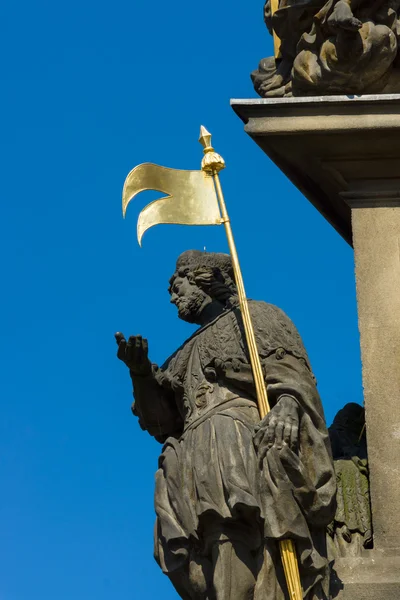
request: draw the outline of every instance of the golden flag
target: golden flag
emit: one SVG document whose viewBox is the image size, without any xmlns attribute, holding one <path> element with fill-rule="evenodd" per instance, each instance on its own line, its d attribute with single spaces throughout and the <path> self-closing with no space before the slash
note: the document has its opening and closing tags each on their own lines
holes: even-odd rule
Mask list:
<svg viewBox="0 0 400 600">
<path fill-rule="evenodd" d="M 124 183 L 122 199 L 122 208 L 124 217 L 129 203 L 138 193 L 147 190 L 156 190 L 169 195 L 154 201 L 147 205 L 139 215 L 137 226 L 137 234 L 139 245 L 145 231 L 156 224 L 213 225 L 221 225 L 221 216 L 214 184 L 212 176 L 203 171 L 171 169 L 150 163 L 144 163 L 134 168 L 128 175 Z"/>
</svg>

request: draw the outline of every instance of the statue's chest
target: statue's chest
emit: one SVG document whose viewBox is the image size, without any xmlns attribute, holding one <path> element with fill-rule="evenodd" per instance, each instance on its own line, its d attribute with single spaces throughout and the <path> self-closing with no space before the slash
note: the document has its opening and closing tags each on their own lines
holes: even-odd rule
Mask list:
<svg viewBox="0 0 400 600">
<path fill-rule="evenodd" d="M 227 324 L 222 323 L 219 327 L 214 325 L 187 342 L 170 363 L 168 370 L 177 384 L 179 391 L 176 396 L 176 402 L 184 420 L 187 425 L 219 405 L 236 396 L 229 391 L 221 382 L 217 381 L 216 362 L 222 363 L 237 357 L 241 350 L 232 329 L 229 336 Z"/>
</svg>

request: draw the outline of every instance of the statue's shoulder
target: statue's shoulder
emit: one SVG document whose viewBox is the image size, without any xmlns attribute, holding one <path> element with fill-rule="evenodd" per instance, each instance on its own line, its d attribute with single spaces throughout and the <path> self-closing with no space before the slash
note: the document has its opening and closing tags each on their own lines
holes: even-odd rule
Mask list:
<svg viewBox="0 0 400 600">
<path fill-rule="evenodd" d="M 255 333 L 262 347 L 268 347 L 269 351 L 282 347 L 287 352 L 295 356 L 304 360 L 310 369 L 310 363 L 303 342 L 297 329 L 292 321 L 283 310 L 275 305 L 261 301 L 249 300 L 249 306 L 254 326 Z"/>
<path fill-rule="evenodd" d="M 290 326 L 297 331 L 293 323 L 283 310 L 273 304 L 262 301 L 254 300 L 249 300 L 249 306 L 252 317 L 266 322 L 264 323 L 270 327 L 274 325 L 285 328 Z"/>
</svg>

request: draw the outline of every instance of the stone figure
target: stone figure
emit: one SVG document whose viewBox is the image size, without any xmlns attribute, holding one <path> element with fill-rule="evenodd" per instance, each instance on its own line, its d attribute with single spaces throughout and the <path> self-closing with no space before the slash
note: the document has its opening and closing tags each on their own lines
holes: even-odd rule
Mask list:
<svg viewBox="0 0 400 600">
<path fill-rule="evenodd" d="M 271 32 L 273 27 L 281 41 L 280 57 L 276 62 L 273 57 L 262 59 L 257 70 L 251 74 L 256 92 L 262 97 L 299 96 L 341 94 L 356 94 L 400 92 L 400 61 L 398 52 L 400 29 L 399 15 L 400 9 L 400 0 L 280 0 L 278 11 L 271 17 L 270 0 L 267 0 L 264 10 L 266 24 Z"/>
<path fill-rule="evenodd" d="M 335 517 L 329 527 L 328 547 L 329 553 L 332 558 L 361 556 L 364 549 L 372 548 L 372 535 L 371 512 L 369 492 L 369 481 L 365 427 L 365 415 L 363 407 L 354 403 L 348 403 L 337 414 L 329 430 L 337 482 L 337 508 Z"/>
<path fill-rule="evenodd" d="M 181 598 L 193 600 L 287 600 L 286 586 L 277 540 L 295 538 L 305 600 L 322 600 L 328 598 L 329 578 L 325 531 L 335 514 L 336 486 L 329 439 L 321 403 L 304 346 L 293 324 L 281 310 L 270 304 L 253 301 L 249 303 L 272 410 L 261 422 L 256 403 L 256 393 L 248 357 L 230 255 L 188 251 L 179 256 L 168 290 L 182 320 L 199 325 L 199 329 L 159 368 L 148 360 L 147 340 L 137 335 L 126 339 L 117 333 L 118 357 L 129 367 L 135 398 L 133 411 L 142 427 L 163 444 L 156 477 L 155 508 L 157 517 L 155 531 L 155 557 L 163 571 L 170 579 Z"/>
</svg>

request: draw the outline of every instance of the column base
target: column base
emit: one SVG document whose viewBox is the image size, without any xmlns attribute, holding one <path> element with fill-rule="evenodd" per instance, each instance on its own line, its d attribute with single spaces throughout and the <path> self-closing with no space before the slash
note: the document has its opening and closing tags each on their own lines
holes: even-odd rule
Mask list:
<svg viewBox="0 0 400 600">
<path fill-rule="evenodd" d="M 333 563 L 331 581 L 331 600 L 400 600 L 400 547 L 391 552 L 366 551 L 365 556 L 358 558 L 348 558 L 338 559 Z"/>
</svg>

